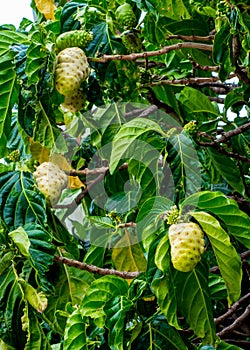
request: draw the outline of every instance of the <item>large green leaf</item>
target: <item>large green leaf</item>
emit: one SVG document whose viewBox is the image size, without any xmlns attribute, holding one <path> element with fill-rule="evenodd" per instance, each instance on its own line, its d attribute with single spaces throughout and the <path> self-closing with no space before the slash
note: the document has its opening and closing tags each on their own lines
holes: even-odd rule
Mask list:
<svg viewBox="0 0 250 350">
<path fill-rule="evenodd" d="M 154 235 L 158 230 L 165 231 L 164 223 L 161 217 L 175 204 L 166 197 L 156 196 L 145 201 L 141 207 L 137 216 L 136 225 L 137 237 L 143 241 L 143 244 L 146 250 L 148 245 L 147 240 L 151 241 L 154 237 Z"/>
<path fill-rule="evenodd" d="M 137 152 L 139 147 L 142 153 L 143 150 L 143 144 L 146 148 L 146 142 L 141 141 L 135 142 L 138 140 L 144 135 L 148 133 L 153 131 L 162 135 L 163 132 L 160 126 L 154 122 L 144 118 L 136 118 L 122 126 L 113 141 L 113 146 L 111 154 L 110 163 L 110 170 L 111 174 L 113 173 L 121 160 L 125 158 L 132 158 L 131 155 L 135 156 L 135 161 Z M 148 144 L 148 152 L 149 152 L 155 149 Z M 156 153 L 158 153 L 156 149 Z"/>
<path fill-rule="evenodd" d="M 41 287 L 45 291 L 49 291 L 54 290 L 46 275 L 49 269 L 50 265 L 52 265 L 54 256 L 55 248 L 51 243 L 51 236 L 42 226 L 30 224 L 27 224 L 22 227 L 20 227 L 15 230 L 10 232 L 9 236 L 17 246 L 21 254 L 23 254 L 29 261 L 32 267 L 34 268 L 37 280 L 37 282 Z"/>
<path fill-rule="evenodd" d="M 2 219 L 10 228 L 16 228 L 28 223 L 37 223 L 43 226 L 46 224 L 46 212 L 45 210 L 46 206 L 45 197 L 40 193 L 36 187 L 32 174 L 27 172 L 15 171 L 11 172 L 5 172 L 0 175 L 0 200 L 1 204 L 0 211 L 0 215 Z"/>
<path fill-rule="evenodd" d="M 128 283 L 123 279 L 119 277 L 112 275 L 108 275 L 100 278 L 96 280 L 91 284 L 87 290 L 82 302 L 81 307 L 81 312 L 83 316 L 89 316 L 92 318 L 96 318 L 103 317 L 105 313 L 104 314 L 103 307 L 105 306 L 106 302 L 117 296 L 126 296 L 128 289 Z"/>
<path fill-rule="evenodd" d="M 111 350 L 124 350 L 124 331 L 127 313 L 133 305 L 132 301 L 128 300 L 125 296 L 117 296 L 107 302 L 104 307 L 104 311 L 106 315 L 106 319 L 105 324 L 109 330 L 109 334 L 108 341 Z"/>
<path fill-rule="evenodd" d="M 185 318 L 190 327 L 198 337 L 202 338 L 205 343 L 213 344 L 216 338 L 215 329 L 208 286 L 208 270 L 206 266 L 201 263 L 199 263 L 193 271 L 187 273 L 178 271 L 175 271 L 174 279 L 178 309 L 179 311 Z"/>
<path fill-rule="evenodd" d="M 87 344 L 86 325 L 86 321 L 82 316 L 78 308 L 72 314 L 68 317 L 65 329 L 63 346 L 63 350 L 87 350 L 88 348 Z"/>
<path fill-rule="evenodd" d="M 144 326 L 141 331 L 139 335 L 132 344 L 131 350 L 132 349 L 142 350 L 147 349 L 153 349 L 166 350 L 164 349 L 173 350 L 186 350 L 188 349 L 178 332 L 170 326 L 164 316 L 158 315 L 151 318 Z"/>
<path fill-rule="evenodd" d="M 191 140 L 185 132 L 180 133 L 170 137 L 168 147 L 169 153 L 167 159 L 168 160 L 174 182 L 174 191 L 176 197 L 177 195 L 179 200 L 200 190 L 201 186 L 201 165 L 198 158 L 197 153 Z"/>
<path fill-rule="evenodd" d="M 204 112 L 213 114 L 217 116 L 218 115 L 218 111 L 215 107 L 211 102 L 207 96 L 200 91 L 196 89 L 189 87 L 185 87 L 180 94 L 179 93 L 178 99 L 183 108 L 186 113 L 190 114 L 194 114 Z M 204 119 L 205 121 L 205 117 L 204 115 Z"/>
<path fill-rule="evenodd" d="M 204 231 L 207 235 L 210 241 L 216 257 L 221 274 L 226 284 L 228 292 L 228 299 L 229 305 L 239 299 L 241 292 L 242 268 L 241 260 L 237 252 L 231 242 L 228 234 L 221 226 L 219 222 L 216 218 L 209 214 L 205 212 L 197 212 L 190 213 L 199 223 Z"/>
<path fill-rule="evenodd" d="M 4 156 L 6 143 L 7 143 L 7 136 L 10 129 L 11 123 L 12 108 L 15 102 L 16 98 L 15 94 L 16 82 L 16 72 L 14 71 L 14 67 L 13 62 L 14 54 L 9 51 L 5 55 L 0 57 L 0 82 L 1 86 L 0 95 L 0 137 L 1 145 L 0 156 Z"/>
<path fill-rule="evenodd" d="M 250 250 L 250 241 L 249 237 L 250 233 L 250 219 L 248 215 L 244 212 L 239 209 L 238 205 L 233 199 L 227 198 L 224 194 L 220 192 L 203 191 L 194 194 L 189 197 L 185 199 L 181 205 L 181 209 L 184 213 L 189 210 L 194 210 L 195 208 L 207 211 L 217 216 L 225 224 L 230 235 L 234 236 L 238 240 Z"/>
<path fill-rule="evenodd" d="M 23 337 L 22 330 L 20 324 L 20 311 L 23 312 L 20 309 L 21 305 L 22 293 L 17 281 L 17 277 L 15 269 L 13 264 L 2 273 L 1 272 L 0 279 L 0 338 L 7 344 L 16 348 L 19 341 L 19 345 L 23 343 Z M 15 337 L 13 337 L 13 332 L 15 332 Z"/>
<path fill-rule="evenodd" d="M 236 192 L 238 192 L 244 196 L 245 192 L 245 188 L 241 174 L 240 169 L 239 169 L 235 160 L 226 156 L 222 154 L 216 150 L 211 148 L 207 148 L 206 150 L 211 158 L 214 165 L 219 174 L 220 174 Z"/>
</svg>

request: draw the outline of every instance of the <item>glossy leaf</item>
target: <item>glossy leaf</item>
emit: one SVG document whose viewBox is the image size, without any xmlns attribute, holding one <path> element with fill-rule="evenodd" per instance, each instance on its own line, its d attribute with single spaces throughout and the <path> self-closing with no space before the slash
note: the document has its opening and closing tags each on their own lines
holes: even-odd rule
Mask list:
<svg viewBox="0 0 250 350">
<path fill-rule="evenodd" d="M 86 325 L 86 321 L 82 316 L 78 308 L 68 317 L 65 330 L 63 346 L 63 350 L 68 350 L 72 349 L 79 350 L 87 350 L 88 348 L 87 344 Z"/>
<path fill-rule="evenodd" d="M 228 183 L 233 189 L 243 195 L 244 195 L 245 191 L 245 187 L 242 178 L 240 171 L 240 170 L 237 165 L 236 161 L 218 152 L 218 151 L 208 147 L 207 151 L 215 167 L 218 172 Z"/>
<path fill-rule="evenodd" d="M 213 344 L 216 338 L 215 333 L 215 328 L 212 311 L 212 307 L 209 294 L 208 283 L 208 274 L 207 267 L 200 262 L 193 271 L 187 273 L 176 271 L 174 275 L 177 302 L 179 312 L 184 316 L 191 329 L 192 329 L 197 336 L 202 338 L 205 343 Z"/>
<path fill-rule="evenodd" d="M 1 204 L 0 210 L 0 214 L 6 224 L 7 225 L 12 228 L 16 228 L 24 225 L 28 223 L 37 223 L 41 225 L 46 224 L 46 214 L 45 209 L 46 205 L 44 196 L 39 192 L 35 185 L 33 177 L 31 173 L 16 171 L 11 172 L 7 172 L 0 174 L 0 200 Z"/>
<path fill-rule="evenodd" d="M 126 296 L 128 288 L 128 283 L 123 279 L 119 277 L 111 275 L 107 275 L 96 280 L 91 284 L 87 290 L 82 302 L 81 307 L 81 312 L 83 316 L 90 316 L 91 318 L 102 317 L 104 316 L 103 308 L 108 301 L 117 296 Z"/>
<path fill-rule="evenodd" d="M 216 218 L 209 214 L 205 212 L 193 212 L 192 215 L 198 222 L 208 237 L 214 251 L 221 274 L 226 284 L 228 292 L 228 299 L 229 305 L 238 300 L 241 294 L 242 266 L 240 258 L 237 252 L 231 242 L 229 236 L 225 230 L 221 226 L 219 222 Z"/>
<path fill-rule="evenodd" d="M 117 296 L 105 303 L 104 311 L 106 315 L 106 325 L 109 329 L 109 333 L 108 342 L 111 350 L 124 350 L 124 330 L 126 319 L 127 313 L 134 304 L 124 296 Z"/>
<path fill-rule="evenodd" d="M 216 191 L 215 192 L 209 191 L 201 191 L 203 192 L 196 193 L 187 198 L 181 205 L 182 209 L 186 212 L 188 210 L 200 209 L 211 213 L 218 217 L 221 221 L 222 220 L 228 231 L 230 235 L 234 236 L 238 240 L 250 250 L 249 232 L 250 234 L 250 219 L 248 215 L 244 212 L 239 209 L 238 205 L 235 201 L 231 199 L 226 197 L 223 193 Z"/>
</svg>

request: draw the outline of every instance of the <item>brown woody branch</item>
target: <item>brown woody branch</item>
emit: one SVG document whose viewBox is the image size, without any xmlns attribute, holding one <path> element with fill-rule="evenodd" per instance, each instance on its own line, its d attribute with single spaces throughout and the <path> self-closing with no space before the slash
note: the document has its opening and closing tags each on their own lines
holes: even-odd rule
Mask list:
<svg viewBox="0 0 250 350">
<path fill-rule="evenodd" d="M 120 271 L 112 269 L 101 268 L 94 265 L 88 264 L 64 257 L 56 255 L 55 257 L 54 255 L 54 261 L 64 264 L 68 266 L 77 268 L 81 270 L 85 270 L 92 273 L 98 274 L 103 276 L 108 275 L 115 275 L 125 279 L 132 279 L 136 277 L 141 273 L 137 271 L 136 272 Z"/>
<path fill-rule="evenodd" d="M 238 78 L 245 83 L 245 84 L 250 85 L 250 80 L 245 71 L 241 69 L 241 68 L 239 65 L 239 58 L 240 54 L 241 46 L 240 40 L 238 35 L 234 35 L 232 41 L 232 49 L 235 66 L 235 72 Z"/>
<path fill-rule="evenodd" d="M 166 46 L 159 50 L 151 51 L 147 51 L 140 53 L 134 53 L 126 55 L 102 55 L 104 56 L 98 58 L 92 57 L 88 58 L 89 61 L 95 62 L 104 63 L 108 62 L 112 60 L 127 60 L 134 61 L 141 58 L 146 58 L 150 57 L 163 55 L 169 52 L 174 50 L 178 50 L 186 48 L 197 49 L 209 51 L 211 52 L 213 47 L 212 46 L 212 45 L 205 44 L 192 42 L 182 42 L 184 43 L 179 43 L 168 46 Z"/>
<path fill-rule="evenodd" d="M 217 337 L 218 336 L 221 338 L 225 337 L 226 335 L 236 329 L 249 317 L 250 313 L 250 305 L 248 305 L 242 315 L 237 318 L 232 324 L 226 327 L 221 331 L 217 333 Z"/>
<path fill-rule="evenodd" d="M 166 39 L 167 40 L 176 39 L 192 41 L 213 41 L 214 39 L 214 35 L 205 36 L 198 36 L 194 35 L 190 36 L 180 35 L 168 35 Z"/>
<path fill-rule="evenodd" d="M 250 298 L 250 293 L 247 294 L 241 298 L 235 303 L 230 307 L 226 313 L 214 319 L 215 324 L 221 323 L 222 322 L 231 315 L 246 301 Z"/>
</svg>

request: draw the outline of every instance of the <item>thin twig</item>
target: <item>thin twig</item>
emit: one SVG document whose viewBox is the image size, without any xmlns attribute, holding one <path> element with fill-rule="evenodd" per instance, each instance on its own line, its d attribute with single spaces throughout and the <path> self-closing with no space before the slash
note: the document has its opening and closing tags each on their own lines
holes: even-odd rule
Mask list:
<svg viewBox="0 0 250 350">
<path fill-rule="evenodd" d="M 168 35 L 166 38 L 166 40 L 176 39 L 192 41 L 210 41 L 214 40 L 214 35 L 205 36 L 198 36 L 194 35 L 190 36 L 180 35 Z"/>
<path fill-rule="evenodd" d="M 225 133 L 219 138 L 214 142 L 220 143 L 224 143 L 226 142 L 232 137 L 242 133 L 248 130 L 250 130 L 250 122 L 249 122 L 240 126 L 235 129 L 229 131 Z"/>
<path fill-rule="evenodd" d="M 150 57 L 163 55 L 171 51 L 175 50 L 179 50 L 185 48 L 198 49 L 212 52 L 213 46 L 211 45 L 199 43 L 191 42 L 181 42 L 183 43 L 179 43 L 172 45 L 163 47 L 162 49 L 154 51 L 147 51 L 140 53 L 134 53 L 126 55 L 102 55 L 104 56 L 98 58 L 94 57 L 89 57 L 88 60 L 94 62 L 105 63 L 114 60 L 127 60 L 134 61 L 141 58 L 145 58 Z"/>
<path fill-rule="evenodd" d="M 53 260 L 59 263 L 65 264 L 69 266 L 77 268 L 81 270 L 85 270 L 92 273 L 98 274 L 103 276 L 108 275 L 115 275 L 125 279 L 132 279 L 136 277 L 141 273 L 137 271 L 136 272 L 120 271 L 112 269 L 101 268 L 94 265 L 88 264 L 64 257 L 56 255 Z"/>
<path fill-rule="evenodd" d="M 237 318 L 232 324 L 226 327 L 221 331 L 217 333 L 217 337 L 218 336 L 222 338 L 228 334 L 229 333 L 238 328 L 243 322 L 244 321 L 249 317 L 250 313 L 250 305 L 248 305 L 242 315 Z"/>
<path fill-rule="evenodd" d="M 214 319 L 215 324 L 221 323 L 222 322 L 237 310 L 246 300 L 250 298 L 250 293 L 247 294 L 241 298 L 230 307 L 226 313 Z"/>
</svg>

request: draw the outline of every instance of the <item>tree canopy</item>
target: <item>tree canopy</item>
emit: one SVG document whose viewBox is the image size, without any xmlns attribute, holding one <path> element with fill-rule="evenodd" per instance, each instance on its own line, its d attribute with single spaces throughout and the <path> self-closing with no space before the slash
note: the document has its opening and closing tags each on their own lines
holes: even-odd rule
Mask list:
<svg viewBox="0 0 250 350">
<path fill-rule="evenodd" d="M 11 23 L 0 24 L 0 314 L 0 348 L 4 350 L 79 350 L 110 349 L 227 350 L 250 349 L 250 319 L 250 217 L 250 133 L 249 110 L 250 84 L 249 60 L 250 48 L 250 5 L 248 1 L 222 0 L 97 0 L 73 1 L 31 0 L 35 20 L 23 19 L 18 29 Z"/>
</svg>

